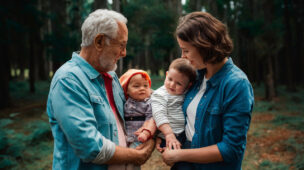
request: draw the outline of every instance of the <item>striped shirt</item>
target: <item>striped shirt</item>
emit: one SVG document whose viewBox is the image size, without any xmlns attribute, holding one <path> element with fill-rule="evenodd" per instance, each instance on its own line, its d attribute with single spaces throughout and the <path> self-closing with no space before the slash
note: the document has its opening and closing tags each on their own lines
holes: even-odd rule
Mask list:
<svg viewBox="0 0 304 170">
<path fill-rule="evenodd" d="M 185 118 L 182 110 L 182 106 L 184 99 L 184 95 L 171 95 L 169 94 L 164 86 L 162 86 L 153 92 L 152 97 L 151 95 L 152 114 L 157 126 L 158 127 L 162 125 L 162 124 L 169 123 L 170 126 L 174 134 L 178 135 L 179 134 L 183 132 L 185 128 Z M 159 137 L 165 139 L 164 135 L 160 133 Z"/>
</svg>

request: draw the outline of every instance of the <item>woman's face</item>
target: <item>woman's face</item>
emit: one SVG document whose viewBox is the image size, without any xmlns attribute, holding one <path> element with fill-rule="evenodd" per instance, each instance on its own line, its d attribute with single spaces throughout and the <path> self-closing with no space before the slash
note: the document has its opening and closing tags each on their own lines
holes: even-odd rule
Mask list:
<svg viewBox="0 0 304 170">
<path fill-rule="evenodd" d="M 177 40 L 182 52 L 182 56 L 180 57 L 188 59 L 190 61 L 194 68 L 198 69 L 202 69 L 207 67 L 203 61 L 202 57 L 199 52 L 197 48 L 189 43 L 178 38 L 177 39 Z"/>
</svg>

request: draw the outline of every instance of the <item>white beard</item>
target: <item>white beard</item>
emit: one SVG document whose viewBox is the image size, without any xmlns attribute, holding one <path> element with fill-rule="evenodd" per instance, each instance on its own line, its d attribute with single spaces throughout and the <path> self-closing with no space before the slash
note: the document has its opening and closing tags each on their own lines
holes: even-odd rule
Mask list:
<svg viewBox="0 0 304 170">
<path fill-rule="evenodd" d="M 102 69 L 106 71 L 106 72 L 111 71 L 115 71 L 117 68 L 117 64 L 112 62 L 114 61 L 110 59 L 105 59 L 108 58 L 104 56 L 100 56 L 99 59 L 99 63 Z"/>
<path fill-rule="evenodd" d="M 114 68 L 110 71 L 114 71 L 115 72 L 117 68 L 117 63 L 115 63 Z"/>
</svg>

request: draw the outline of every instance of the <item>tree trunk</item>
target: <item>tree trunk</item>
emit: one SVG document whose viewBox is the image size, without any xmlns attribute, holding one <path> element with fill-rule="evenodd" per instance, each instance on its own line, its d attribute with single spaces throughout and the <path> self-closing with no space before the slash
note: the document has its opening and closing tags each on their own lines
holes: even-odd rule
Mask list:
<svg viewBox="0 0 304 170">
<path fill-rule="evenodd" d="M 8 106 L 9 106 L 10 102 L 9 83 L 10 67 L 8 49 L 9 49 L 7 45 L 8 44 L 0 44 L 3 57 L 2 61 L 0 63 L 0 100 L 0 109 L 4 108 Z"/>
<path fill-rule="evenodd" d="M 107 5 L 107 0 L 94 0 L 94 5 L 93 6 L 94 10 L 101 9 L 107 9 L 108 8 Z"/>
<path fill-rule="evenodd" d="M 29 65 L 29 77 L 30 91 L 31 93 L 35 93 L 35 86 L 36 74 L 35 76 L 36 68 L 36 55 L 35 53 L 36 49 L 35 44 L 35 40 L 32 34 L 30 37 L 30 48 Z"/>
<path fill-rule="evenodd" d="M 67 55 L 66 48 L 62 42 L 65 38 L 65 34 L 67 33 L 63 30 L 65 30 L 67 14 L 66 13 L 66 1 L 64 0 L 59 0 L 55 1 L 51 1 L 50 4 L 54 17 L 51 21 L 51 29 L 52 35 L 55 40 L 53 40 L 53 44 L 51 46 L 53 52 L 52 55 L 52 70 L 54 74 L 60 66 L 61 66 L 63 62 L 62 60 L 67 56 L 64 55 Z"/>
<path fill-rule="evenodd" d="M 285 61 L 285 65 L 286 63 L 285 69 L 287 76 L 288 77 L 285 77 L 287 81 L 287 89 L 293 91 L 295 90 L 295 85 L 293 79 L 293 64 L 292 66 L 293 61 L 292 61 L 294 56 L 293 53 L 294 53 L 292 47 L 292 37 L 290 23 L 290 13 L 289 11 L 290 5 L 288 2 L 288 0 L 284 0 L 284 7 L 285 5 L 284 12 L 284 24 L 285 28 L 284 37 L 284 43 Z"/>
<path fill-rule="evenodd" d="M 112 9 L 120 13 L 121 11 L 121 4 L 120 0 L 113 0 Z M 118 76 L 120 77 L 123 73 L 123 58 L 122 58 L 118 61 L 118 65 L 117 72 L 116 70 Z"/>
<path fill-rule="evenodd" d="M 268 100 L 272 100 L 276 95 L 275 85 L 274 78 L 273 66 L 273 62 L 272 58 L 274 57 L 268 56 L 267 59 L 266 64 L 267 69 L 267 73 L 265 79 L 265 89 L 266 99 Z"/>
<path fill-rule="evenodd" d="M 291 1 L 291 5 L 292 5 L 291 11 L 295 11 L 292 16 L 293 20 L 294 18 L 295 26 L 295 31 L 291 31 L 295 33 L 295 41 L 294 50 L 295 52 L 293 58 L 294 56 L 294 61 L 295 69 L 293 70 L 294 76 L 294 81 L 300 84 L 300 83 L 303 84 L 304 82 L 303 74 L 304 70 L 304 66 L 303 68 L 304 62 L 304 52 L 303 33 L 304 25 L 303 21 L 304 17 L 304 4 L 303 0 L 299 0 L 295 1 Z"/>
<path fill-rule="evenodd" d="M 274 32 L 269 28 L 268 28 L 264 34 L 262 38 L 263 41 L 267 43 L 265 44 L 269 44 L 268 48 L 266 49 L 270 49 L 272 50 L 267 50 L 266 55 L 266 61 L 265 88 L 265 95 L 266 99 L 271 100 L 275 97 L 276 97 L 275 83 L 274 72 L 273 64 L 274 62 L 274 55 L 276 55 L 275 48 L 276 50 L 276 44 L 274 43 L 276 39 Z M 265 20 L 267 24 L 271 24 L 273 22 L 274 16 L 274 4 L 273 0 L 269 0 L 264 3 L 265 8 L 264 9 Z"/>
<path fill-rule="evenodd" d="M 44 36 L 47 30 L 45 29 L 48 28 L 44 25 L 43 27 L 39 28 L 37 29 L 39 29 L 37 34 L 40 42 L 38 42 L 40 46 L 37 50 L 38 54 L 37 58 L 38 60 L 38 78 L 41 80 L 47 80 L 48 78 L 48 69 L 47 64 L 46 49 L 44 43 L 42 43 Z M 46 2 L 42 0 L 38 0 L 38 9 L 39 11 L 43 11 L 45 9 L 44 7 Z"/>
</svg>

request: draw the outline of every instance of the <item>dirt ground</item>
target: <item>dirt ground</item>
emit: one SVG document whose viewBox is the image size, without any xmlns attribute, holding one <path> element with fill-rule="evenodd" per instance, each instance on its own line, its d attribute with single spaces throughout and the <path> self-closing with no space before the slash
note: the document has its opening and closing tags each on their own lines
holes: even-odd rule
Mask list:
<svg viewBox="0 0 304 170">
<path fill-rule="evenodd" d="M 261 165 L 268 163 L 278 163 L 286 165 L 290 169 L 297 169 L 294 165 L 295 157 L 300 154 L 292 144 L 301 144 L 300 147 L 303 147 L 304 139 L 304 132 L 300 130 L 291 130 L 284 125 L 280 126 L 275 126 L 272 122 L 276 116 L 272 113 L 267 113 L 263 112 L 261 113 L 257 112 L 252 114 L 252 119 L 250 129 L 248 133 L 247 146 L 242 167 L 245 170 L 261 169 Z M 45 113 L 45 104 L 40 103 L 32 104 L 19 105 L 13 108 L 2 110 L 0 118 L 10 118 L 20 122 L 8 125 L 6 128 L 13 129 L 17 131 L 22 131 L 22 128 L 27 124 L 35 120 L 42 119 L 47 122 L 47 117 Z M 142 166 L 142 170 L 167 170 L 171 168 L 164 164 L 161 157 L 161 154 L 155 150 L 149 160 Z M 24 162 L 19 165 L 33 164 L 32 167 L 38 167 L 35 164 L 45 165 L 41 169 L 49 169 L 51 166 L 51 160 L 47 162 L 43 162 L 43 160 L 32 160 L 28 158 L 28 162 Z M 12 118 L 9 113 L 18 113 L 18 115 Z M 294 138 L 294 143 L 287 141 Z M 48 158 L 51 159 L 51 155 L 53 153 L 49 153 Z M 24 133 L 30 133 L 29 131 Z M 21 167 L 16 169 L 22 169 Z"/>
<path fill-rule="evenodd" d="M 292 137 L 296 139 L 297 143 L 304 143 L 304 132 L 297 130 L 289 130 L 283 127 L 276 127 L 271 128 L 271 122 L 275 116 L 272 114 L 254 114 L 252 118 L 251 127 L 248 134 L 246 152 L 245 151 L 244 161 L 247 164 L 243 164 L 242 169 L 247 170 L 252 170 L 259 169 L 259 165 L 264 161 L 269 161 L 275 163 L 284 163 L 288 165 L 292 165 L 290 169 L 297 169 L 292 166 L 294 160 L 296 156 L 296 152 L 292 152 L 292 150 L 288 149 L 289 145 L 286 145 L 285 141 Z M 142 170 L 166 170 L 171 168 L 163 163 L 160 153 L 155 150 L 152 155 L 150 159 L 142 166 Z M 261 131 L 261 136 L 256 136 L 252 134 L 257 131 Z M 264 126 L 265 129 L 259 129 L 260 126 Z"/>
</svg>

